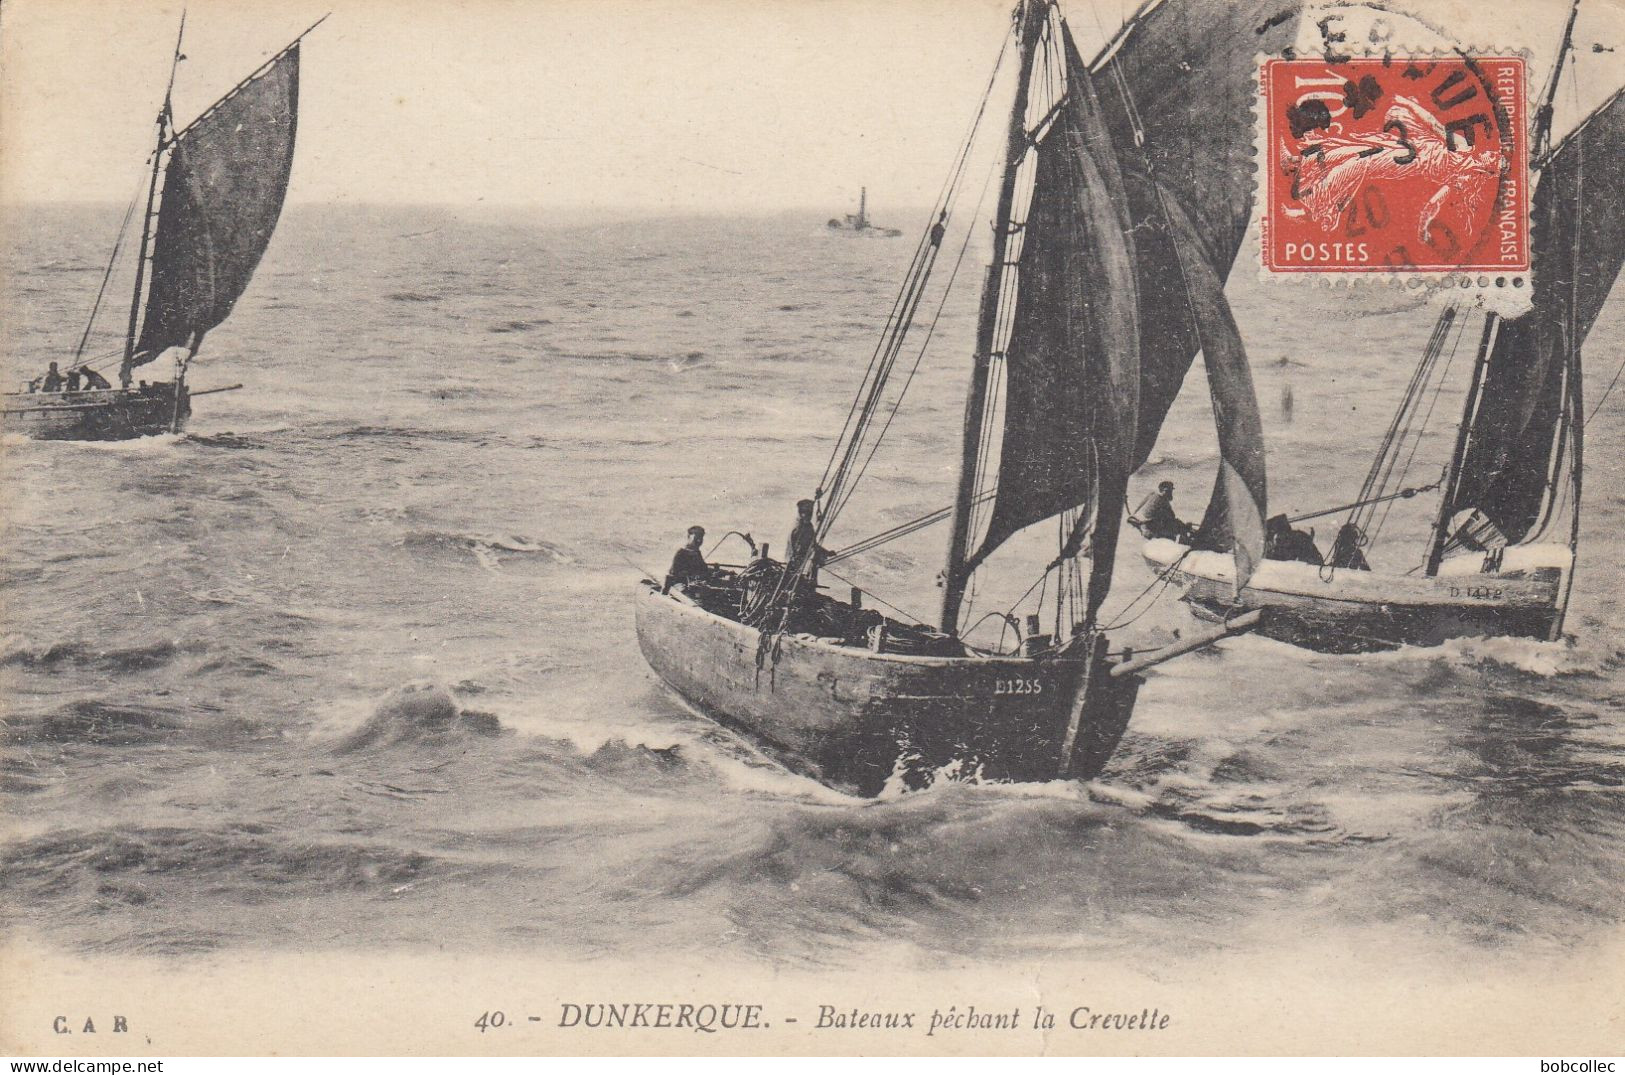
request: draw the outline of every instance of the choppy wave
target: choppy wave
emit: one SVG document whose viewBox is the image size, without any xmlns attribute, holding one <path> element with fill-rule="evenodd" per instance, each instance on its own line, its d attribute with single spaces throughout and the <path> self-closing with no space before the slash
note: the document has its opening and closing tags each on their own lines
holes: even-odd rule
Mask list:
<svg viewBox="0 0 1625 1075">
<path fill-rule="evenodd" d="M 554 230 L 424 218 L 421 210 L 316 213 L 291 207 L 253 284 L 202 358 L 249 389 L 200 405 L 189 436 L 91 446 L 3 439 L 20 511 L 8 519 L 0 740 L 0 927 L 118 951 L 525 944 L 636 958 L 686 952 L 872 968 L 876 944 L 911 960 L 1078 956 L 1165 964 L 1189 951 L 1247 950 L 1283 925 L 1344 944 L 1351 921 L 1386 929 L 1425 919 L 1456 966 L 1552 939 L 1577 944 L 1625 918 L 1620 607 L 1600 570 L 1577 583 L 1573 646 L 1492 639 L 1360 657 L 1327 657 L 1256 637 L 1154 671 L 1120 751 L 1098 781 L 1000 784 L 950 764 L 924 789 L 862 800 L 831 789 L 670 697 L 640 658 L 629 600 L 641 568 L 661 568 L 687 522 L 773 533 L 827 457 L 909 251 L 894 244 L 834 244 L 796 222 L 648 222 Z M 1393 355 L 1425 343 L 1433 317 L 1397 329 L 1374 317 L 1328 344 L 1332 381 L 1307 389 L 1296 364 L 1318 362 L 1247 278 L 1230 287 L 1266 391 L 1296 381 L 1296 422 L 1270 482 L 1274 502 L 1312 508 L 1324 489 L 1357 489 L 1370 463 L 1369 399 L 1405 387 Z M 951 307 L 870 474 L 847 541 L 950 501 L 975 296 Z M 64 266 L 44 299 L 15 304 L 16 372 L 50 353 L 100 282 L 59 228 L 31 229 L 18 264 Z M 1211 408 L 1199 374 L 1169 414 L 1153 465 L 1178 481 L 1181 514 L 1197 513 L 1214 466 Z M 853 578 L 908 609 L 929 609 L 944 533 L 932 532 L 867 554 Z M 1616 563 L 1621 507 L 1603 467 L 1587 507 L 1587 556 Z M 1136 648 L 1189 620 L 1170 600 L 1122 634 Z M 1025 562 L 1007 594 L 992 563 L 977 609 L 999 608 L 1032 580 Z M 1126 542 L 1112 608 L 1150 581 Z M 1621 442 L 1608 407 L 1587 433 L 1603 459 Z M 439 226 L 433 250 L 392 238 Z M 1400 502 L 1384 541 L 1407 540 L 1399 517 L 1421 502 Z M 667 256 L 630 264 L 618 254 L 641 243 Z M 1607 344 L 1625 322 L 1613 311 L 1592 334 Z M 314 278 L 298 250 L 326 252 Z"/>
<path fill-rule="evenodd" d="M 250 821 L 223 825 L 120 826 L 59 831 L 0 846 L 0 890 L 10 903 L 47 901 L 96 918 L 116 909 L 135 911 L 162 905 L 184 892 L 187 899 L 228 900 L 250 907 L 289 899 L 328 899 L 345 892 L 382 897 L 398 894 L 429 878 L 470 871 L 426 853 L 340 835 L 295 835 L 263 823 Z M 121 929 L 120 946 L 148 946 L 171 950 L 205 950 L 230 940 L 229 934 L 201 928 L 170 932 L 143 921 L 135 930 Z"/>
<path fill-rule="evenodd" d="M 269 441 L 264 438 L 244 435 L 231 432 L 209 434 L 189 433 L 183 435 L 188 443 L 202 447 L 230 450 L 262 450 L 269 446 Z"/>
<path fill-rule="evenodd" d="M 200 641 L 163 640 L 135 646 L 101 648 L 83 640 L 61 641 L 42 646 L 33 645 L 19 638 L 8 638 L 0 647 L 0 664 L 45 671 L 88 669 L 115 674 L 141 671 L 163 666 L 184 654 L 197 654 L 207 651 L 207 644 Z"/>
<path fill-rule="evenodd" d="M 185 731 L 186 723 L 182 715 L 173 710 L 141 705 L 118 704 L 97 700 L 79 700 L 36 718 L 16 718 L 7 724 L 6 737 L 15 744 L 94 744 L 108 746 L 130 746 L 160 742 Z"/>
<path fill-rule="evenodd" d="M 356 727 L 344 732 L 332 748 L 335 753 L 344 754 L 372 748 L 385 748 L 406 745 L 444 745 L 449 741 L 470 737 L 495 737 L 502 732 L 500 720 L 494 714 L 460 708 L 449 690 L 437 684 L 408 684 L 394 690 Z"/>
<path fill-rule="evenodd" d="M 91 273 L 101 271 L 100 267 L 85 262 L 71 261 L 55 261 L 34 265 L 30 271 L 39 273 L 54 274 L 70 274 Z"/>
<path fill-rule="evenodd" d="M 406 548 L 434 552 L 451 551 L 470 554 L 480 566 L 490 569 L 498 568 L 504 560 L 512 557 L 535 558 L 541 562 L 553 564 L 574 564 L 575 557 L 566 549 L 554 543 L 517 535 L 476 532 L 472 533 L 430 530 L 410 532 L 401 539 Z"/>
<path fill-rule="evenodd" d="M 1599 676 L 1617 666 L 1622 653 L 1606 645 L 1578 645 L 1573 640 L 1553 641 L 1506 637 L 1465 637 L 1448 640 L 1435 647 L 1402 647 L 1390 651 L 1357 656 L 1351 659 L 1368 664 L 1427 662 L 1463 667 L 1476 666 L 1506 668 L 1538 677 Z"/>
<path fill-rule="evenodd" d="M 399 441 L 410 445 L 418 442 L 473 443 L 483 442 L 489 435 L 480 431 L 445 428 L 431 428 L 379 425 L 360 425 L 344 429 L 332 435 L 346 439 L 383 439 Z"/>
</svg>

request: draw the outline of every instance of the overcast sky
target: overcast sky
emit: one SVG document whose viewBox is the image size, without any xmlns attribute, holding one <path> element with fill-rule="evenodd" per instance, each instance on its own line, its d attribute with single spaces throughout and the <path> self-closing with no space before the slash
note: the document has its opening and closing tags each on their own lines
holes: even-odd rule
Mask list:
<svg viewBox="0 0 1625 1075">
<path fill-rule="evenodd" d="M 175 102 L 183 123 L 330 8 L 332 17 L 307 41 L 303 59 L 299 140 L 290 200 L 703 210 L 842 209 L 866 183 L 875 209 L 930 204 L 971 114 L 1008 24 L 1010 0 L 255 0 L 191 0 Z M 128 200 L 149 147 L 181 5 L 163 0 L 4 0 L 0 13 L 0 201 Z M 1596 0 L 1581 15 L 1582 91 L 1594 97 L 1621 83 L 1625 4 Z M 1504 8 L 1496 34 L 1508 38 L 1517 26 L 1540 67 L 1548 61 L 1566 10 L 1566 0 L 1519 0 L 1517 4 L 1413 0 L 1408 7 Z M 1086 56 L 1137 7 L 1137 0 L 1070 0 L 1064 7 Z M 1591 53 L 1596 38 L 1620 52 Z"/>
</svg>

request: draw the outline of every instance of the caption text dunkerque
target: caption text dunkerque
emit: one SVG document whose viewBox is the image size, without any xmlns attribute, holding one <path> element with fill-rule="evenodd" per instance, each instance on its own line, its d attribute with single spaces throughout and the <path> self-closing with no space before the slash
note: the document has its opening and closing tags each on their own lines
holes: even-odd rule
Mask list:
<svg viewBox="0 0 1625 1075">
<path fill-rule="evenodd" d="M 820 1031 L 873 1031 L 918 1032 L 928 1037 L 963 1032 L 1035 1031 L 1158 1032 L 1169 1028 L 1173 1017 L 1152 1006 L 1125 1010 L 1068 1004 L 1052 1009 L 1043 1005 L 990 1007 L 969 1004 L 897 1009 L 814 1003 L 801 1010 L 781 1010 L 769 1013 L 763 1004 L 647 1002 L 561 1002 L 554 1026 L 565 1029 L 643 1029 L 689 1031 L 695 1033 L 766 1030 L 775 1026 Z M 483 1031 L 508 1022 L 501 1013 L 486 1012 L 474 1024 Z M 526 1021 L 537 1024 L 544 1018 L 532 1015 Z M 493 1014 L 501 1021 L 492 1024 Z"/>
</svg>

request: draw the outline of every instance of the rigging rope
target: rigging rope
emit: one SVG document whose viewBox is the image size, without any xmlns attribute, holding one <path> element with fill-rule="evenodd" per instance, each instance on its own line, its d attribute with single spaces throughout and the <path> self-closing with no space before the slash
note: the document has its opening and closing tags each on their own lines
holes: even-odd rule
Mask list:
<svg viewBox="0 0 1625 1075">
<path fill-rule="evenodd" d="M 1435 386 L 1427 410 L 1423 415 L 1413 440 L 1410 452 L 1392 484 L 1400 484 L 1405 481 L 1421 443 L 1422 437 L 1428 427 L 1465 332 L 1465 318 L 1448 355 L 1435 380 Z M 1367 545 L 1373 547 L 1389 516 L 1397 498 L 1387 498 L 1381 517 L 1370 530 Z M 1367 517 L 1369 522 L 1372 512 Z M 1405 435 L 1409 435 L 1408 427 Z"/>
<path fill-rule="evenodd" d="M 1625 374 L 1625 361 L 1620 365 L 1609 384 L 1586 417 L 1584 425 L 1589 426 L 1620 380 L 1622 374 Z"/>
<path fill-rule="evenodd" d="M 1423 352 L 1383 438 L 1344 525 L 1355 527 L 1363 533 L 1374 517 L 1376 504 L 1391 503 L 1394 498 L 1381 495 L 1380 491 L 1391 487 L 1405 441 L 1416 422 L 1417 410 L 1453 327 L 1458 330 L 1449 356 L 1453 362 L 1467 318 L 1458 318 L 1459 309 L 1452 304 L 1444 309 L 1435 323 Z M 1403 482 L 1421 439 L 1420 429 L 1397 482 Z M 1368 545 L 1373 544 L 1381 526 L 1380 522 L 1373 532 L 1366 536 Z M 1438 392 L 1436 388 L 1432 403 L 1437 404 Z M 1434 408 L 1430 404 L 1427 413 L 1430 417 Z M 1443 385 L 1442 373 L 1439 388 Z"/>
<path fill-rule="evenodd" d="M 877 594 L 857 584 L 833 571 L 827 571 L 830 576 L 865 594 L 892 611 L 897 613 L 917 625 L 927 626 L 927 621 L 888 602 Z"/>
<path fill-rule="evenodd" d="M 950 517 L 954 509 L 952 504 L 863 539 L 834 552 L 823 561 L 827 565 L 855 556 L 914 533 Z M 997 494 L 995 489 L 982 494 L 982 499 L 991 499 Z"/>
<path fill-rule="evenodd" d="M 815 499 L 829 494 L 820 522 L 820 536 L 826 533 L 845 498 L 840 495 L 850 484 L 846 478 L 858 456 L 913 317 L 923 296 L 924 288 L 939 247 L 941 232 L 965 171 L 998 74 L 1009 48 L 1010 35 L 1006 35 L 966 136 L 957 153 L 941 192 L 933 205 L 932 222 L 919 239 L 908 270 L 893 303 L 884 328 L 822 474 Z"/>
<path fill-rule="evenodd" d="M 147 163 L 153 159 L 150 154 L 143 163 L 136 187 L 121 222 L 109 260 L 101 282 L 87 323 L 74 352 L 73 365 L 78 365 L 95 323 L 109 282 L 123 245 L 131 218 L 140 199 L 141 187 L 146 181 Z"/>
<path fill-rule="evenodd" d="M 919 239 L 903 281 L 815 491 L 814 500 L 825 499 L 814 535 L 822 543 L 868 464 L 867 458 L 855 475 L 853 469 L 865 446 L 872 423 L 884 400 L 885 389 L 919 307 L 949 219 L 949 211 L 956 200 L 997 77 L 1009 48 L 1010 35 L 1006 35 L 967 133 L 933 209 L 932 222 Z M 807 563 L 786 561 L 767 603 L 774 605 Z M 913 369 L 903 387 L 905 393 L 913 378 Z M 925 622 L 889 606 L 917 622 Z M 902 403 L 900 394 L 892 411 Z M 921 358 L 917 357 L 913 368 L 917 370 Z M 889 417 L 880 433 L 890 426 Z M 816 543 L 806 551 L 811 556 Z"/>
<path fill-rule="evenodd" d="M 950 274 L 911 367 L 892 404 L 890 411 L 880 429 L 873 439 L 869 452 L 855 475 L 844 485 L 845 493 L 837 504 L 833 493 L 825 514 L 826 524 L 821 532 L 826 532 L 834 517 L 846 504 L 864 476 L 885 438 L 913 382 L 932 339 L 965 258 L 973 231 L 968 228 Z M 991 178 L 991 171 L 978 197 L 972 219 L 979 215 Z M 945 512 L 952 514 L 951 505 Z"/>
</svg>

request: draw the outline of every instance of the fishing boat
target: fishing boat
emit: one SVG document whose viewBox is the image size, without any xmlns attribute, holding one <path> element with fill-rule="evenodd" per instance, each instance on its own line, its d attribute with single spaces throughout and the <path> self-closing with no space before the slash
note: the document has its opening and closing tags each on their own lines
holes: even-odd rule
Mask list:
<svg viewBox="0 0 1625 1075">
<path fill-rule="evenodd" d="M 860 203 L 856 214 L 847 214 L 841 218 L 831 218 L 826 225 L 831 232 L 847 235 L 877 238 L 895 238 L 903 235 L 900 229 L 874 225 L 868 216 L 866 208 L 866 187 L 860 189 Z"/>
<path fill-rule="evenodd" d="M 1455 345 L 1475 316 L 1456 304 L 1443 309 L 1359 494 L 1348 503 L 1295 516 L 1287 523 L 1343 515 L 1325 564 L 1266 559 L 1239 590 L 1221 541 L 1153 539 L 1142 550 L 1150 568 L 1177 587 L 1199 617 L 1224 618 L 1246 610 L 1267 610 L 1261 634 L 1299 646 L 1327 652 L 1362 652 L 1406 645 L 1431 646 L 1456 637 L 1503 636 L 1561 639 L 1574 578 L 1579 539 L 1583 464 L 1582 346 L 1625 261 L 1625 208 L 1619 178 L 1625 171 L 1625 97 L 1616 93 L 1552 148 L 1550 119 L 1564 58 L 1571 51 L 1575 3 L 1531 134 L 1531 160 L 1539 172 L 1533 199 L 1533 277 L 1530 309 L 1515 318 L 1485 313 L 1453 450 L 1438 482 L 1406 487 L 1407 473 Z M 1427 545 L 1402 570 L 1369 562 L 1392 504 L 1437 491 L 1440 497 Z"/>
<path fill-rule="evenodd" d="M 122 440 L 183 430 L 194 397 L 241 388 L 241 384 L 192 392 L 186 376 L 206 334 L 227 319 L 266 250 L 279 217 L 291 171 L 297 122 L 300 44 L 321 19 L 183 127 L 175 124 L 172 97 L 184 33 L 183 16 L 149 163 L 133 289 L 119 367 L 119 385 L 115 388 L 93 364 L 120 354 L 85 355 L 141 194 L 131 203 L 120 228 L 89 319 L 65 371 L 52 370 L 20 391 L 3 395 L 3 428 L 38 439 L 75 440 Z M 134 383 L 134 370 L 164 358 L 173 362 L 171 379 Z"/>
<path fill-rule="evenodd" d="M 1138 654 L 1100 612 L 1110 589 L 1129 475 L 1145 462 L 1195 354 L 1203 350 L 1221 447 L 1214 511 L 1233 538 L 1232 568 L 1241 584 L 1261 555 L 1265 497 L 1261 425 L 1243 347 L 1221 287 L 1247 227 L 1251 190 L 1248 74 L 1256 51 L 1290 45 L 1297 21 L 1275 1 L 1219 5 L 1173 0 L 1147 5 L 1086 65 L 1054 0 L 1022 0 L 967 138 L 916 252 L 805 516 L 809 533 L 776 561 L 760 546 L 748 564 L 642 581 L 634 603 L 642 654 L 663 682 L 702 713 L 743 732 L 788 765 L 834 786 L 872 796 L 888 787 L 916 788 L 953 773 L 998 781 L 1089 779 L 1101 773 L 1129 722 L 1145 672 L 1156 664 L 1257 623 L 1257 616 L 1236 618 L 1207 634 Z M 939 255 L 957 271 L 983 212 L 959 206 L 963 176 L 1000 72 L 1015 57 L 1008 125 L 997 147 L 1000 175 L 989 265 L 982 282 L 953 505 L 830 552 L 824 545 L 892 423 L 937 325 L 926 298 Z M 920 623 L 859 585 L 845 599 L 822 592 L 816 581 L 837 563 L 939 521 L 951 521 L 939 619 Z M 1005 571 L 1039 576 L 1017 601 L 972 620 L 996 552 Z M 1237 122 L 1192 128 L 1185 110 L 1195 94 Z M 1055 541 L 1029 563 L 1041 523 L 1055 526 Z"/>
</svg>

